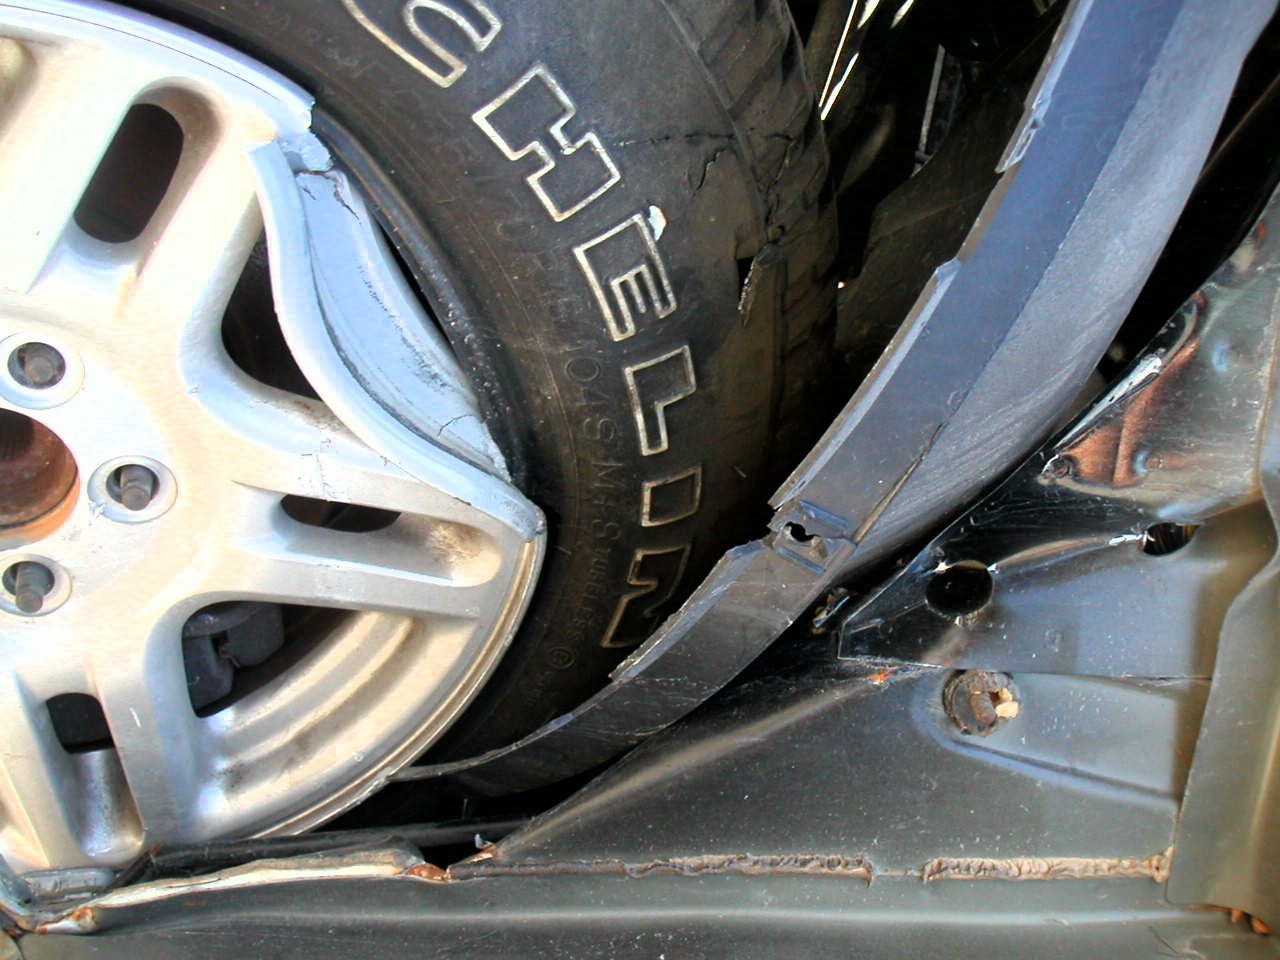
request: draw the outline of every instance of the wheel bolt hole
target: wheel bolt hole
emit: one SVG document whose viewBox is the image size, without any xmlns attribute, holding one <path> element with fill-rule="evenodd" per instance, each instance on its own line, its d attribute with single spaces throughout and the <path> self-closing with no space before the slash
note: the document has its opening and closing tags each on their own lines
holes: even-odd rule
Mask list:
<svg viewBox="0 0 1280 960">
<path fill-rule="evenodd" d="M 12 350 L 8 359 L 8 369 L 12 378 L 22 386 L 31 389 L 47 389 L 60 383 L 67 373 L 67 365 L 64 357 L 58 350 L 48 344 L 39 342 L 28 342 Z"/>
<path fill-rule="evenodd" d="M 28 614 L 36 614 L 42 610 L 46 599 L 52 591 L 55 584 L 54 573 L 44 564 L 33 561 L 20 561 L 9 566 L 0 577 L 0 582 L 13 599 L 14 604 L 21 613 Z"/>
<path fill-rule="evenodd" d="M 159 479 L 154 471 L 142 464 L 126 464 L 112 471 L 107 480 L 107 491 L 111 498 L 129 510 L 135 512 L 143 510 L 151 504 L 155 497 L 159 483 Z"/>
<path fill-rule="evenodd" d="M 976 561 L 960 561 L 935 572 L 926 589 L 926 600 L 930 607 L 946 616 L 963 616 L 975 613 L 987 605 L 993 596 L 994 582 L 988 566 Z"/>
</svg>

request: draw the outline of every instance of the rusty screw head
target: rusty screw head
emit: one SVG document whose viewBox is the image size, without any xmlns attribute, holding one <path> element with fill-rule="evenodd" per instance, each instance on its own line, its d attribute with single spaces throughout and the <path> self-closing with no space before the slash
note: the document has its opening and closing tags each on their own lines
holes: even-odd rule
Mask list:
<svg viewBox="0 0 1280 960">
<path fill-rule="evenodd" d="M 1004 723 L 1017 717 L 1020 711 L 1020 703 L 1012 679 L 1008 674 L 975 670 L 959 672 L 948 681 L 943 691 L 943 705 L 948 716 L 964 735 L 986 736 Z"/>
<path fill-rule="evenodd" d="M 21 561 L 10 566 L 4 573 L 3 578 L 4 586 L 12 593 L 15 605 L 21 613 L 31 615 L 39 613 L 44 607 L 45 599 L 53 589 L 55 581 L 53 574 L 44 564 L 33 561 Z"/>
<path fill-rule="evenodd" d="M 43 389 L 54 386 L 62 380 L 66 373 L 67 368 L 65 359 L 59 351 L 48 344 L 39 342 L 29 342 L 18 347 L 12 351 L 9 360 L 9 372 L 17 382 L 26 387 L 34 389 Z"/>
</svg>

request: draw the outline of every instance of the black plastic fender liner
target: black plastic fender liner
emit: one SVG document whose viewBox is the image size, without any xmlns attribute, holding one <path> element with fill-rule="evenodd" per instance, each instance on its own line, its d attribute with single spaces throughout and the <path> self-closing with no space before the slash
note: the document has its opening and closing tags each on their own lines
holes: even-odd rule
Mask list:
<svg viewBox="0 0 1280 960">
<path fill-rule="evenodd" d="M 869 568 L 933 527 L 1022 460 L 1045 439 L 1098 362 L 1124 319 L 1180 214 L 1211 146 L 1243 59 L 1276 5 L 1273 0 L 1073 0 L 1030 97 L 1024 122 L 1005 155 L 1003 175 L 956 259 L 940 267 L 888 350 L 806 461 L 772 499 L 776 510 L 768 537 L 727 554 L 681 610 L 612 675 L 612 683 L 577 709 L 514 744 L 468 760 L 404 770 L 396 779 L 448 779 L 470 792 L 497 794 L 545 785 L 600 764 L 682 717 L 722 688 L 830 587 Z"/>
<path fill-rule="evenodd" d="M 651 639 L 614 671 L 611 683 L 576 710 L 561 717 L 510 746 L 456 762 L 407 767 L 394 776 L 394 781 L 447 779 L 465 793 L 499 795 L 550 784 L 603 763 L 678 720 L 717 692 L 746 666 L 792 622 L 793 617 L 776 608 L 771 614 L 758 608 L 752 594 L 772 589 L 769 583 L 754 583 L 755 591 L 746 588 L 772 554 L 759 542 L 729 552 L 679 613 Z M 713 616 L 715 635 L 709 638 L 678 629 L 681 622 L 699 623 L 708 613 Z"/>
</svg>

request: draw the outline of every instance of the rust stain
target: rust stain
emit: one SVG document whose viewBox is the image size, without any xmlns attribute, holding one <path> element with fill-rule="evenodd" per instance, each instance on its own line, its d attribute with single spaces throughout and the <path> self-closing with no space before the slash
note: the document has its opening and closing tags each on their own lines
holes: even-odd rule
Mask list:
<svg viewBox="0 0 1280 960">
<path fill-rule="evenodd" d="M 1172 856 L 1172 847 L 1162 853 L 1143 858 L 1121 858 L 1029 857 L 1004 859 L 962 858 L 939 858 L 926 863 L 920 875 L 926 883 L 941 880 L 970 880 L 979 879 L 1013 881 L 1038 880 L 1147 878 L 1162 884 L 1167 878 Z"/>
<path fill-rule="evenodd" d="M 91 906 L 81 906 L 52 921 L 30 926 L 24 926 L 24 929 L 40 934 L 63 932 L 68 928 L 73 928 L 74 932 L 92 932 L 98 927 L 98 911 Z"/>
<path fill-rule="evenodd" d="M 534 863 L 505 863 L 498 859 L 482 861 L 471 860 L 456 865 L 447 872 L 451 881 L 499 877 L 585 875 L 613 875 L 638 879 L 653 875 L 669 875 L 689 877 L 717 875 L 764 876 L 822 876 L 871 881 L 873 875 L 870 863 L 863 857 L 808 854 L 759 856 L 747 854 L 680 857 L 635 863 L 612 859 Z"/>
<path fill-rule="evenodd" d="M 1266 922 L 1257 917 L 1250 914 L 1239 908 L 1230 908 L 1213 905 L 1210 909 L 1228 914 L 1229 922 L 1234 925 L 1239 925 L 1242 921 L 1247 923 L 1253 933 L 1262 936 L 1269 936 L 1273 931 Z"/>
<path fill-rule="evenodd" d="M 406 871 L 405 875 L 414 878 L 434 882 L 448 882 L 449 878 L 448 871 L 433 864 L 425 863 Z"/>
<path fill-rule="evenodd" d="M 1052 880 L 1145 878 L 1161 884 L 1167 879 L 1173 848 L 1145 858 L 1069 858 L 1033 857 L 1002 859 L 962 858 L 937 858 L 916 869 L 876 869 L 866 857 L 822 854 L 762 855 L 743 854 L 678 857 L 636 863 L 618 859 L 506 862 L 487 850 L 487 858 L 475 857 L 432 875 L 428 878 L 443 882 L 505 877 L 544 877 L 582 875 L 609 875 L 639 879 L 653 875 L 693 877 L 721 875 L 758 876 L 811 876 L 862 880 L 870 884 L 875 878 L 920 879 L 927 883 L 946 880 L 1046 881 Z"/>
<path fill-rule="evenodd" d="M 369 871 L 369 864 L 356 864 L 361 877 L 370 879 L 394 876 L 436 884 L 505 877 L 610 876 L 639 879 L 651 876 L 701 877 L 708 876 L 775 877 L 816 877 L 859 881 L 869 885 L 877 878 L 919 880 L 927 883 L 946 880 L 1046 881 L 1056 880 L 1146 878 L 1161 884 L 1167 880 L 1173 849 L 1144 858 L 938 858 L 914 868 L 876 870 L 866 857 L 834 854 L 797 854 L 755 855 L 747 853 L 675 857 L 639 862 L 611 859 L 534 862 L 504 862 L 499 846 L 491 845 L 470 859 L 446 868 L 423 862 L 400 863 L 395 871 Z M 21 929 L 41 933 L 90 933 L 100 928 L 115 913 L 126 916 L 129 909 L 158 902 L 184 892 L 214 893 L 222 889 L 243 889 L 250 884 L 242 870 L 186 881 L 175 889 L 172 882 L 136 886 L 54 917 L 29 915 L 13 918 Z M 1247 919 L 1257 934 L 1271 933 L 1267 924 L 1240 911 L 1229 911 L 1233 921 Z M 261 875 L 260 886 L 298 879 L 277 869 Z M 329 874 L 311 879 L 333 879 L 357 875 L 355 869 L 329 868 Z M 110 896 L 127 896 L 128 902 L 113 902 Z"/>
</svg>

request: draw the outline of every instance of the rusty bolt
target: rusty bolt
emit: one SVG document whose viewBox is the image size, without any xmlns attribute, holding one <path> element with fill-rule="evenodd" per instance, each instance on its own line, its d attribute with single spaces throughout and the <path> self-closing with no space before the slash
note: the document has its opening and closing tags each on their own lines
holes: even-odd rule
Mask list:
<svg viewBox="0 0 1280 960">
<path fill-rule="evenodd" d="M 9 364 L 10 372 L 19 383 L 29 388 L 40 389 L 52 387 L 62 380 L 66 372 L 66 363 L 61 353 L 50 345 L 38 342 L 30 342 L 17 347 L 10 356 Z"/>
<path fill-rule="evenodd" d="M 948 681 L 943 691 L 943 704 L 947 715 L 964 735 L 986 736 L 1004 723 L 1017 717 L 1020 711 L 1020 703 L 1011 677 L 1003 673 L 973 670 L 959 672 Z"/>
<path fill-rule="evenodd" d="M 118 469 L 116 479 L 117 493 L 116 497 L 121 504 L 131 511 L 140 511 L 149 505 L 154 498 L 157 485 L 157 477 L 151 469 L 139 464 L 128 464 Z"/>
<path fill-rule="evenodd" d="M 13 593 L 15 607 L 21 612 L 29 615 L 39 613 L 43 607 L 45 599 L 54 587 L 54 577 L 51 571 L 43 564 L 33 561 L 21 561 L 8 568 L 5 572 L 4 578 L 5 586 Z"/>
</svg>

